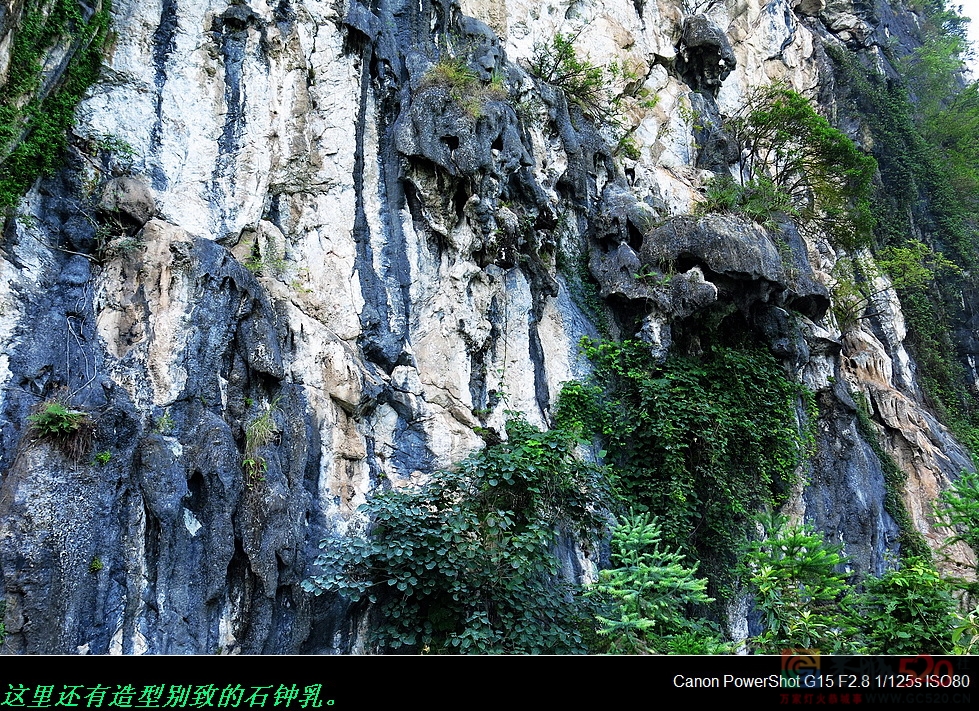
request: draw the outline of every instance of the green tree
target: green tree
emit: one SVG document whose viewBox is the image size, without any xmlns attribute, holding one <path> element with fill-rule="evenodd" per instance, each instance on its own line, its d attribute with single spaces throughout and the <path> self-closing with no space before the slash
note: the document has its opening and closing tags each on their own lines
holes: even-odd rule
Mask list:
<svg viewBox="0 0 979 711">
<path fill-rule="evenodd" d="M 508 439 L 474 454 L 453 470 L 438 472 L 426 485 L 388 490 L 375 494 L 363 508 L 374 525 L 369 537 L 324 541 L 324 552 L 315 562 L 325 571 L 304 582 L 304 588 L 317 594 L 325 591 L 338 592 L 351 601 L 368 600 L 372 606 L 372 641 L 380 651 L 414 649 L 445 653 L 570 653 L 586 651 L 581 628 L 589 623 L 575 585 L 562 578 L 555 548 L 562 532 L 588 541 L 602 525 L 596 511 L 602 500 L 602 471 L 576 459 L 577 436 L 560 428 L 543 433 L 520 419 L 507 423 Z"/>
<path fill-rule="evenodd" d="M 708 654 L 728 651 L 715 634 L 701 623 L 693 622 L 684 613 L 691 605 L 703 605 L 714 601 L 706 595 L 707 579 L 696 577 L 697 565 L 689 567 L 684 564 L 684 555 L 665 549 L 658 520 L 649 514 L 631 514 L 623 517 L 613 532 L 611 543 L 612 568 L 600 571 L 598 580 L 585 594 L 598 604 L 598 634 L 606 641 L 608 652 L 643 654 L 668 651 L 681 644 L 685 652 L 699 644 Z"/>
<path fill-rule="evenodd" d="M 871 183 L 877 165 L 872 157 L 863 153 L 846 135 L 831 126 L 828 121 L 817 113 L 807 98 L 783 86 L 773 85 L 755 90 L 747 99 L 741 111 L 726 122 L 726 127 L 743 149 L 740 164 L 740 183 L 747 187 L 753 184 L 758 186 L 745 192 L 747 197 L 772 190 L 759 181 L 766 180 L 783 196 L 789 200 L 801 224 L 818 226 L 829 233 L 841 244 L 850 246 L 869 243 L 873 223 L 869 202 Z M 768 202 L 779 202 L 769 195 Z"/>
<path fill-rule="evenodd" d="M 762 653 L 778 653 L 785 648 L 817 648 L 826 653 L 853 653 L 859 651 L 853 640 L 854 627 L 851 608 L 851 588 L 844 573 L 838 571 L 847 561 L 841 554 L 842 546 L 827 544 L 822 536 L 810 526 L 790 523 L 783 515 L 765 515 L 759 519 L 764 531 L 764 539 L 750 544 L 746 559 L 751 585 L 756 595 L 756 603 L 763 616 L 765 631 L 753 640 L 753 645 Z"/>
<path fill-rule="evenodd" d="M 703 214 L 714 212 L 727 212 L 738 213 L 769 229 L 777 229 L 779 218 L 792 217 L 799 217 L 799 213 L 789 195 L 764 176 L 753 178 L 742 184 L 729 175 L 723 175 L 712 178 L 707 184 L 704 199 L 698 206 L 698 213 Z"/>
<path fill-rule="evenodd" d="M 939 497 L 935 507 L 936 519 L 939 524 L 948 527 L 955 532 L 945 542 L 946 549 L 950 544 L 961 542 L 970 547 L 974 553 L 979 552 L 979 473 L 971 472 L 963 472 Z M 971 607 L 979 595 L 979 583 L 959 578 L 950 581 L 966 594 L 963 603 L 966 607 Z M 975 572 L 979 575 L 979 564 L 975 564 Z"/>
</svg>

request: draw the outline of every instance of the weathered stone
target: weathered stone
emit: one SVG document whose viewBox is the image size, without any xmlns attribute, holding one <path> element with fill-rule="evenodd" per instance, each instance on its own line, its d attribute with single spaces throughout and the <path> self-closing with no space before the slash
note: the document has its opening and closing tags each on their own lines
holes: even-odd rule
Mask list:
<svg viewBox="0 0 979 711">
<path fill-rule="evenodd" d="M 119 177 L 111 180 L 103 187 L 99 203 L 99 210 L 111 217 L 124 223 L 128 226 L 137 228 L 141 227 L 154 216 L 156 208 L 154 197 L 148 186 L 141 181 L 130 177 Z"/>
<path fill-rule="evenodd" d="M 677 68 L 688 85 L 695 90 L 703 90 L 716 94 L 722 83 L 736 67 L 737 61 L 726 35 L 715 23 L 704 15 L 691 15 L 684 20 L 680 40 L 677 46 Z"/>
<path fill-rule="evenodd" d="M 707 215 L 699 218 L 687 216 L 674 218 L 648 235 L 643 242 L 640 257 L 643 264 L 651 268 L 668 268 L 672 265 L 698 264 L 703 266 L 705 279 L 710 282 L 721 276 L 728 284 L 726 298 L 744 307 L 758 301 L 782 304 L 798 309 L 812 318 L 820 318 L 829 305 L 827 290 L 813 279 L 808 262 L 798 257 L 798 250 L 804 248 L 790 228 L 780 236 L 740 217 L 724 215 Z M 786 255 L 776 247 L 775 240 L 788 240 Z"/>
<path fill-rule="evenodd" d="M 714 98 L 710 93 L 700 92 L 690 92 L 691 107 L 697 120 L 693 128 L 693 135 L 697 148 L 696 167 L 722 174 L 727 174 L 730 166 L 738 160 L 740 152 L 736 143 L 723 129 L 723 122 Z"/>
<path fill-rule="evenodd" d="M 31 653 L 341 652 L 364 648 L 365 622 L 338 596 L 311 597 L 300 588 L 322 541 L 370 530 L 359 508 L 379 485 L 409 487 L 503 435 L 510 411 L 546 427 L 563 384 L 590 371 L 576 344 L 601 332 L 644 339 L 655 359 L 710 343 L 702 322 L 750 332 L 819 395 L 816 446 L 785 509 L 816 524 L 846 548 L 856 570 L 879 573 L 897 553 L 898 530 L 885 511 L 881 464 L 855 422 L 856 391 L 864 392 L 883 447 L 909 475 L 905 502 L 915 525 L 937 546 L 943 534 L 929 523 L 930 502 L 969 459 L 922 403 L 898 301 L 884 286 L 874 299 L 875 323 L 859 322 L 843 336 L 827 310 L 833 265 L 841 256 L 825 238 L 782 224 L 776 232 L 730 215 L 690 216 L 701 196 L 704 168 L 723 174 L 739 151 L 722 132 L 721 116 L 737 113 L 750 87 L 776 80 L 806 91 L 831 71 L 820 43 L 885 44 L 887 32 L 908 44 L 915 24 L 869 6 L 831 0 L 818 22 L 797 16 L 820 12 L 821 0 L 766 4 L 755 0 L 684 19 L 679 4 L 598 1 L 568 6 L 526 0 L 419 3 L 240 2 L 115 0 L 115 43 L 101 80 L 81 104 L 67 168 L 40 180 L 5 223 L 0 263 L 0 550 L 8 651 Z M 640 74 L 609 81 L 613 93 L 645 87 L 658 101 L 652 108 L 627 98 L 626 126 L 642 150 L 639 160 L 616 159 L 605 117 L 586 117 L 561 88 L 533 80 L 525 70 L 537 44 L 582 26 L 575 48 L 598 67 L 616 63 Z M 105 467 L 67 463 L 56 448 L 30 442 L 26 418 L 48 398 L 65 395 L 98 420 L 93 446 L 112 454 Z M 425 80 L 435 62 L 457 56 L 476 73 L 480 102 Z M 265 461 L 261 482 L 243 468 L 249 426 L 267 414 L 275 432 L 251 453 Z M 567 577 L 588 578 L 596 568 L 569 535 L 556 545 Z M 108 135 L 133 148 L 130 164 L 78 152 Z M 0 76 L 9 60 L 11 14 L 0 11 Z M 747 632 L 748 600 L 731 601 L 731 628 Z M 58 81 L 63 58 L 58 48 L 45 61 L 47 83 Z M 979 363 L 966 316 L 960 340 Z M 483 93 L 494 76 L 503 78 L 508 94 Z M 94 196 L 90 187 L 126 170 Z M 106 246 L 98 223 L 116 228 Z M 979 313 L 973 297 L 964 298 L 966 313 Z M 106 570 L 87 573 L 96 555 Z"/>
<path fill-rule="evenodd" d="M 803 15 L 816 16 L 826 8 L 826 0 L 793 0 L 793 8 L 799 13 Z"/>
</svg>

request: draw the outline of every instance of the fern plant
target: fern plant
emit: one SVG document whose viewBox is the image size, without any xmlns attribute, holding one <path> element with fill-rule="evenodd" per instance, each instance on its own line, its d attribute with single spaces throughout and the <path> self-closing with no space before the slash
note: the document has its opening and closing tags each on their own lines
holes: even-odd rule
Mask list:
<svg viewBox="0 0 979 711">
<path fill-rule="evenodd" d="M 53 442 L 65 455 L 75 461 L 79 461 L 87 450 L 91 441 L 93 425 L 86 411 L 70 409 L 60 402 L 48 402 L 36 413 L 27 418 L 36 440 L 45 440 Z"/>
</svg>

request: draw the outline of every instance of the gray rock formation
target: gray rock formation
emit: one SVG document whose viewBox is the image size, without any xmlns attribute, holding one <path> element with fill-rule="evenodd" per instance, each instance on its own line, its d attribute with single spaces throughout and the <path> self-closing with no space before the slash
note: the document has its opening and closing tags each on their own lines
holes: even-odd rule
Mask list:
<svg viewBox="0 0 979 711">
<path fill-rule="evenodd" d="M 688 16 L 684 21 L 681 35 L 677 50 L 677 68 L 686 83 L 694 90 L 703 90 L 716 94 L 723 82 L 737 66 L 736 57 L 726 35 L 713 21 L 704 15 Z"/>
<path fill-rule="evenodd" d="M 884 508 L 885 488 L 880 459 L 856 426 L 854 393 L 864 392 L 885 450 L 910 474 L 906 500 L 915 527 L 937 545 L 929 503 L 970 460 L 920 396 L 897 296 L 883 289 L 874 324 L 861 322 L 844 334 L 829 308 L 833 266 L 840 255 L 825 235 L 803 234 L 788 221 L 771 230 L 733 215 L 696 216 L 705 178 L 726 171 L 740 153 L 720 126 L 754 85 L 776 78 L 799 90 L 815 85 L 825 67 L 825 42 L 868 43 L 880 19 L 842 2 L 718 3 L 704 15 L 683 16 L 675 4 L 604 0 L 582 5 L 490 0 L 280 1 L 114 0 L 115 38 L 99 80 L 79 105 L 64 168 L 38 179 L 5 220 L 0 253 L 0 591 L 6 602 L 6 651 L 21 653 L 340 653 L 361 649 L 364 617 L 335 595 L 315 597 L 300 589 L 321 543 L 368 530 L 359 506 L 378 488 L 412 486 L 503 434 L 508 411 L 546 428 L 562 384 L 590 372 L 576 344 L 600 332 L 645 339 L 659 356 L 695 339 L 700 318 L 716 317 L 753 333 L 816 398 L 819 414 L 816 447 L 787 508 L 845 544 L 855 569 L 879 574 L 899 547 L 897 525 Z M 535 46 L 570 28 L 589 62 L 626 68 L 607 81 L 620 101 L 615 123 L 588 120 L 563 91 L 526 72 Z M 32 430 L 28 416 L 56 400 L 88 413 L 94 427 L 88 453 L 75 461 Z M 0 77 L 4 76 L 16 14 L 0 3 Z M 454 84 L 430 80 L 434 66 L 451 58 L 473 75 Z M 568 570 L 587 579 L 595 567 L 569 544 L 562 548 Z M 615 155 L 622 130 L 636 142 L 638 159 Z M 57 46 L 46 60 L 46 83 L 58 75 Z M 586 303 L 575 283 L 599 292 L 600 303 Z M 641 103 L 632 83 L 658 99 Z"/>
</svg>

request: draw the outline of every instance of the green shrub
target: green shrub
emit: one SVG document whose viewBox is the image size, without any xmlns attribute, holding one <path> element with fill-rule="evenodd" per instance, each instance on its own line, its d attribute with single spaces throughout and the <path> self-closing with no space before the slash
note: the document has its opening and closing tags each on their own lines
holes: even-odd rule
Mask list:
<svg viewBox="0 0 979 711">
<path fill-rule="evenodd" d="M 955 613 L 956 622 L 952 632 L 953 654 L 974 654 L 979 644 L 979 605 L 964 614 Z"/>
<path fill-rule="evenodd" d="M 260 252 L 257 244 L 254 244 L 250 256 L 242 263 L 252 274 L 266 276 L 279 275 L 287 269 L 288 263 L 284 258 L 267 252 L 264 254 Z M 272 244 L 267 247 L 274 247 Z"/>
<path fill-rule="evenodd" d="M 642 153 L 639 145 L 631 133 L 627 133 L 619 140 L 615 150 L 615 155 L 622 155 L 631 160 L 637 161 L 641 159 Z"/>
<path fill-rule="evenodd" d="M 705 183 L 704 199 L 698 206 L 698 211 L 702 214 L 717 212 L 736 212 L 741 205 L 744 188 L 729 175 L 719 175 L 712 178 Z"/>
<path fill-rule="evenodd" d="M 840 329 L 845 332 L 865 316 L 874 298 L 893 288 L 905 293 L 922 291 L 940 275 L 961 273 L 961 268 L 919 240 L 907 239 L 901 247 L 894 246 L 879 248 L 874 258 L 859 256 L 849 259 L 842 257 L 837 260 L 832 272 L 833 309 Z M 887 276 L 887 287 L 878 287 L 877 280 Z"/>
<path fill-rule="evenodd" d="M 861 601 L 861 622 L 866 638 L 868 652 L 874 654 L 950 654 L 953 650 L 952 632 L 956 621 L 954 613 L 956 604 L 949 587 L 927 560 L 912 557 L 904 560 L 899 570 L 890 571 L 880 578 L 866 581 L 865 592 Z"/>
<path fill-rule="evenodd" d="M 253 419 L 245 428 L 245 444 L 242 464 L 245 474 L 246 483 L 250 489 L 263 480 L 269 466 L 259 450 L 274 442 L 280 431 L 273 417 L 277 409 L 278 397 L 272 401 L 264 412 Z"/>
<path fill-rule="evenodd" d="M 640 62 L 611 63 L 605 67 L 596 65 L 576 50 L 575 44 L 582 30 L 571 34 L 557 33 L 549 41 L 535 43 L 532 56 L 527 66 L 529 73 L 541 81 L 561 90 L 570 105 L 577 106 L 585 117 L 605 129 L 612 147 L 612 154 L 634 160 L 641 159 L 642 150 L 634 135 L 637 125 L 627 118 L 636 110 L 652 110 L 659 98 L 644 86 L 646 79 L 635 68 L 644 65 Z M 541 118 L 540 106 L 529 111 L 519 106 L 522 121 L 535 121 Z"/>
<path fill-rule="evenodd" d="M 88 414 L 84 411 L 70 409 L 60 402 L 47 402 L 40 411 L 28 417 L 32 432 L 37 440 L 51 441 L 69 457 L 75 461 L 80 460 L 90 444 L 92 432 L 92 424 Z"/>
<path fill-rule="evenodd" d="M 478 75 L 460 58 L 444 58 L 430 66 L 423 79 L 423 85 L 447 86 L 456 94 L 460 96 L 467 92 L 474 91 L 479 83 Z"/>
<path fill-rule="evenodd" d="M 478 119 L 483 116 L 486 104 L 491 101 L 501 101 L 507 99 L 508 93 L 502 74 L 494 73 L 489 83 L 484 83 L 472 69 L 460 58 L 443 58 L 431 66 L 422 79 L 421 87 L 434 86 L 442 86 L 447 88 L 451 99 L 471 118 Z"/>
<path fill-rule="evenodd" d="M 705 197 L 698 207 L 698 213 L 703 214 L 714 212 L 728 212 L 740 214 L 769 229 L 776 229 L 779 218 L 798 217 L 799 213 L 790 196 L 779 188 L 769 179 L 763 176 L 750 179 L 743 186 L 727 174 L 712 178 L 706 185 Z"/>
<path fill-rule="evenodd" d="M 972 472 L 963 472 L 952 484 L 950 488 L 939 496 L 939 505 L 937 509 L 940 521 L 945 525 L 956 528 L 958 533 L 951 540 L 964 542 L 974 550 L 979 551 L 979 474 Z"/>
<path fill-rule="evenodd" d="M 30 416 L 28 419 L 31 423 L 33 431 L 39 436 L 56 438 L 73 434 L 80 430 L 89 417 L 84 411 L 70 410 L 60 403 L 52 402 L 45 405 L 42 411 Z"/>
<path fill-rule="evenodd" d="M 437 472 L 427 485 L 377 492 L 363 508 L 373 525 L 370 537 L 323 542 L 324 551 L 316 562 L 325 572 L 304 582 L 304 588 L 317 594 L 325 591 L 338 592 L 351 601 L 368 600 L 373 606 L 371 642 L 383 651 L 412 649 L 441 653 L 565 653 L 585 651 L 583 628 L 590 622 L 575 587 L 561 578 L 555 547 L 562 532 L 587 541 L 602 524 L 596 512 L 601 502 L 601 471 L 576 459 L 577 436 L 561 429 L 542 432 L 518 419 L 507 423 L 508 440 L 475 453 L 453 470 Z"/>
<path fill-rule="evenodd" d="M 937 523 L 952 528 L 955 532 L 945 543 L 963 542 L 979 555 L 979 474 L 972 472 L 963 472 L 952 484 L 950 488 L 940 495 L 935 507 Z M 979 564 L 976 571 L 979 572 Z"/>
<path fill-rule="evenodd" d="M 175 427 L 175 421 L 170 412 L 167 408 L 162 415 L 154 420 L 154 431 L 166 435 L 171 434 Z"/>
</svg>

